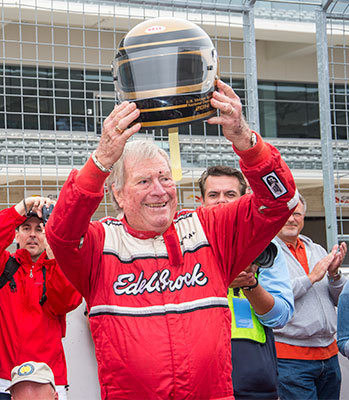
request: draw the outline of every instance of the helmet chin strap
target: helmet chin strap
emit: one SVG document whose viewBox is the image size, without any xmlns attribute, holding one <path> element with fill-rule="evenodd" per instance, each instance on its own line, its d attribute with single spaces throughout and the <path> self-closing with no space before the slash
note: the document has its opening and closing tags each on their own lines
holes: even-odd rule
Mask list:
<svg viewBox="0 0 349 400">
<path fill-rule="evenodd" d="M 168 129 L 169 145 L 170 157 L 172 173 L 173 179 L 176 181 L 180 181 L 182 178 L 182 170 L 181 165 L 180 150 L 178 132 L 178 127 L 173 127 Z"/>
</svg>

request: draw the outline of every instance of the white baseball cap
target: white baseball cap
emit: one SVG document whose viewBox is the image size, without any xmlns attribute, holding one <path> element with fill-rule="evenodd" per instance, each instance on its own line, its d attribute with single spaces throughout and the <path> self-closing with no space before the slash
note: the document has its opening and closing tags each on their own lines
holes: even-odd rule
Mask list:
<svg viewBox="0 0 349 400">
<path fill-rule="evenodd" d="M 11 385 L 5 390 L 8 391 L 15 385 L 21 382 L 29 381 L 32 382 L 44 384 L 50 383 L 56 392 L 56 390 L 53 373 L 51 369 L 46 363 L 29 361 L 13 368 L 11 372 Z"/>
</svg>

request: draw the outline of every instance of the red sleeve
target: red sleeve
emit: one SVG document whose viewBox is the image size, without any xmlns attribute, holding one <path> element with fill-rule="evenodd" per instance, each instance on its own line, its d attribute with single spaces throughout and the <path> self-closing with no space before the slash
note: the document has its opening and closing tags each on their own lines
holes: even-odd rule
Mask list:
<svg viewBox="0 0 349 400">
<path fill-rule="evenodd" d="M 64 275 L 62 271 L 54 259 L 45 261 L 45 266 L 48 268 L 46 280 L 47 298 L 47 303 L 52 313 L 56 315 L 64 315 L 69 312 L 73 310 L 81 304 L 82 300 L 82 296 L 78 292 L 67 279 Z"/>
<path fill-rule="evenodd" d="M 291 173 L 285 162 L 281 158 L 278 150 L 263 141 L 259 136 L 257 146 L 243 152 L 238 152 L 241 158 L 240 163 L 242 171 L 246 176 L 253 191 L 253 195 L 245 195 L 235 202 L 206 208 L 200 207 L 197 211 L 210 243 L 224 271 L 229 283 L 259 255 L 276 235 L 285 223 L 298 203 L 298 193 Z"/>
<path fill-rule="evenodd" d="M 91 267 L 99 264 L 99 260 L 102 254 L 105 233 L 102 224 L 98 222 L 89 222 L 93 215 L 104 195 L 103 188 L 103 184 L 98 192 L 88 190 L 80 184 L 84 180 L 84 176 L 73 170 L 68 179 L 64 184 L 57 202 L 45 228 L 47 239 L 58 263 L 69 280 L 84 297 L 88 300 L 90 290 L 97 275 L 99 272 Z"/>
<path fill-rule="evenodd" d="M 91 156 L 86 163 L 78 173 L 76 179 L 77 185 L 82 189 L 92 192 L 97 193 L 103 190 L 103 186 L 105 181 L 109 174 L 102 171 L 95 165 Z"/>
<path fill-rule="evenodd" d="M 26 220 L 26 217 L 21 215 L 17 213 L 14 206 L 0 211 L 0 264 L 0 274 L 2 273 L 6 262 L 9 256 L 9 252 L 6 251 L 7 247 L 12 244 L 15 237 L 15 232 L 16 228 Z"/>
</svg>

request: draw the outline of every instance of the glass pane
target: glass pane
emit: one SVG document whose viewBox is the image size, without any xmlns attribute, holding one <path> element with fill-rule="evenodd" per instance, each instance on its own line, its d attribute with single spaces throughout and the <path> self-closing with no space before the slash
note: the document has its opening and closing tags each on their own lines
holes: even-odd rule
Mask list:
<svg viewBox="0 0 349 400">
<path fill-rule="evenodd" d="M 278 119 L 277 129 L 278 137 L 291 138 L 306 138 L 306 130 L 305 126 L 306 118 L 306 114 L 304 104 L 285 102 L 277 102 L 276 107 Z"/>
<path fill-rule="evenodd" d="M 70 131 L 71 130 L 70 123 L 70 118 L 68 117 L 57 117 L 56 120 L 56 130 Z"/>
<path fill-rule="evenodd" d="M 71 109 L 72 114 L 79 115 L 85 115 L 84 101 L 82 100 L 72 100 L 71 103 L 72 111 Z"/>
<path fill-rule="evenodd" d="M 21 116 L 20 116 L 17 114 L 6 114 L 7 126 L 7 128 L 14 129 L 22 129 L 22 121 Z"/>
<path fill-rule="evenodd" d="M 279 100 L 297 101 L 306 100 L 306 91 L 305 86 L 300 84 L 294 83 L 287 83 L 285 84 L 281 83 L 277 83 L 276 86 L 276 98 Z"/>
<path fill-rule="evenodd" d="M 53 130 L 54 128 L 54 120 L 53 116 L 42 116 L 41 114 L 40 119 L 40 128 L 43 130 Z"/>
<path fill-rule="evenodd" d="M 72 117 L 72 130 L 75 131 L 86 131 L 85 120 L 85 118 Z"/>
<path fill-rule="evenodd" d="M 56 111 L 57 114 L 69 114 L 69 103 L 67 100 L 61 99 L 55 99 L 55 103 Z"/>
<path fill-rule="evenodd" d="M 35 97 L 23 97 L 23 106 L 24 112 L 37 112 L 37 98 Z"/>
<path fill-rule="evenodd" d="M 39 100 L 40 113 L 53 113 L 53 99 L 47 98 L 42 98 L 42 96 Z"/>
<path fill-rule="evenodd" d="M 24 128 L 27 129 L 33 129 L 37 130 L 38 128 L 38 116 L 36 115 L 29 115 L 25 114 L 24 117 Z"/>
<path fill-rule="evenodd" d="M 9 112 L 21 112 L 22 110 L 21 101 L 21 97 L 13 96 L 6 96 L 6 111 Z"/>
</svg>

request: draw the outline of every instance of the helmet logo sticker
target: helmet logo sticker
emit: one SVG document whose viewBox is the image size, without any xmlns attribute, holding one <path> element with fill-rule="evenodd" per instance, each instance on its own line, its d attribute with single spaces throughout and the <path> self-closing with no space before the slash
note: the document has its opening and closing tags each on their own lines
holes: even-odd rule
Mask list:
<svg viewBox="0 0 349 400">
<path fill-rule="evenodd" d="M 23 364 L 18 371 L 18 375 L 21 376 L 29 375 L 33 373 L 34 372 L 34 368 L 32 364 L 28 363 L 24 364 Z"/>
<path fill-rule="evenodd" d="M 166 28 L 163 26 L 159 25 L 155 25 L 155 26 L 148 27 L 145 31 L 146 33 L 159 32 L 164 31 Z"/>
</svg>

